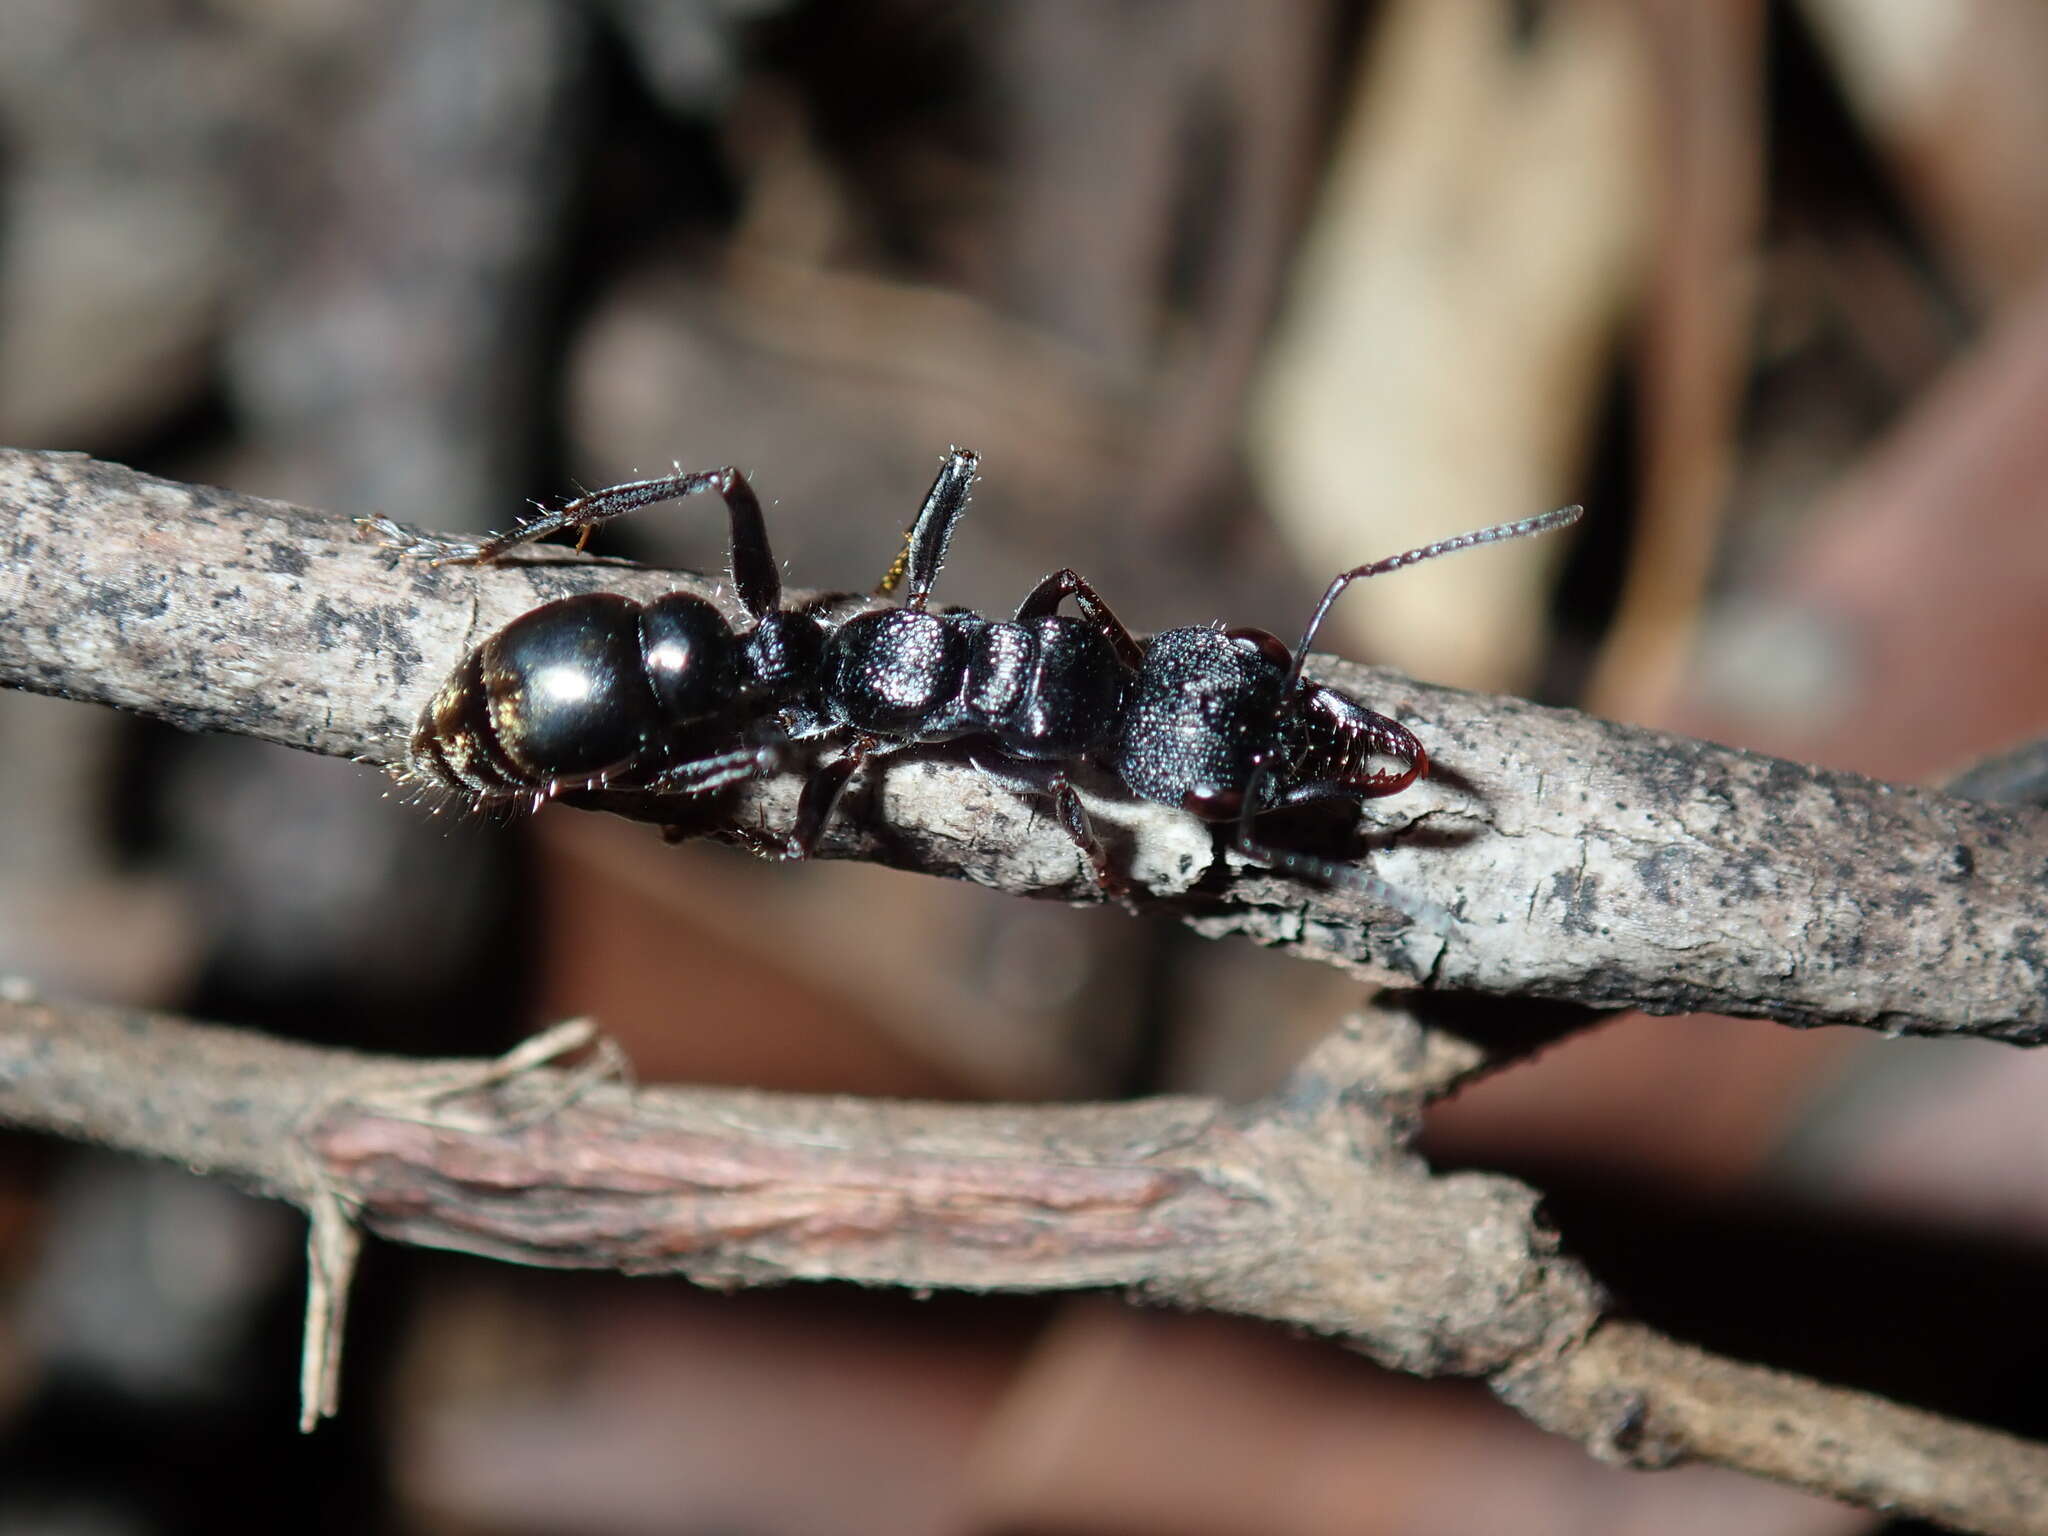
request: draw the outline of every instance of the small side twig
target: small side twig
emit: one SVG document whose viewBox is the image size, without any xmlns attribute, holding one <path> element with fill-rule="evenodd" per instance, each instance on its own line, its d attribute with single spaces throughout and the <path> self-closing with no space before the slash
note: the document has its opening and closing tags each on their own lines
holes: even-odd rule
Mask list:
<svg viewBox="0 0 2048 1536">
<path fill-rule="evenodd" d="M 426 1111 L 438 1101 L 511 1082 L 594 1045 L 591 1061 L 559 1076 L 558 1098 L 541 1101 L 501 1128 L 509 1134 L 541 1121 L 567 1106 L 597 1081 L 620 1075 L 624 1057 L 614 1042 L 599 1038 L 589 1020 L 573 1020 L 524 1041 L 498 1058 L 481 1062 L 448 1064 L 424 1074 L 414 1064 L 388 1076 L 369 1066 L 339 1074 L 327 1097 L 312 1104 L 289 1144 L 295 1193 L 282 1190 L 308 1213 L 307 1290 L 301 1369 L 300 1430 L 308 1432 L 338 1411 L 342 1346 L 348 1302 L 361 1249 L 361 1232 L 352 1198 L 328 1173 L 313 1152 L 309 1136 L 328 1113 L 345 1104 L 375 1103 L 385 1112 Z M 237 1178 L 237 1170 L 227 1167 L 217 1170 Z"/>
</svg>

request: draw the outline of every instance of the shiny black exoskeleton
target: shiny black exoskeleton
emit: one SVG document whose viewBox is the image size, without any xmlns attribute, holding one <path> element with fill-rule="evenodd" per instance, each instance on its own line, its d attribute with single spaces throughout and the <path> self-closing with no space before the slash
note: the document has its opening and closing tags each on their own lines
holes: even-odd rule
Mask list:
<svg viewBox="0 0 2048 1536">
<path fill-rule="evenodd" d="M 579 531 L 655 502 L 716 490 L 730 512 L 732 580 L 748 620 L 736 629 L 711 602 L 680 592 L 644 604 L 604 592 L 558 600 L 513 620 L 466 655 L 424 711 L 412 741 L 414 770 L 429 783 L 480 802 L 545 798 L 566 790 L 606 787 L 697 794 L 778 770 L 798 743 L 834 738 L 842 750 L 810 771 L 784 853 L 808 857 L 849 780 L 866 762 L 918 743 L 958 742 L 977 768 L 1018 789 L 1046 794 L 1103 888 L 1119 886 L 1067 774 L 1070 764 L 1092 761 L 1137 795 L 1235 825 L 1234 845 L 1250 859 L 1401 902 L 1377 880 L 1353 867 L 1259 843 L 1253 829 L 1261 812 L 1335 797 L 1358 801 L 1399 792 L 1428 770 L 1426 749 L 1403 725 L 1301 675 L 1308 649 L 1335 598 L 1353 581 L 1479 544 L 1543 532 L 1575 521 L 1577 506 L 1474 532 L 1352 569 L 1331 581 L 1296 650 L 1263 631 L 1194 626 L 1137 641 L 1081 576 L 1064 569 L 1041 580 L 1006 622 L 970 612 L 928 612 L 929 597 L 975 477 L 976 456 L 956 448 L 945 460 L 880 595 L 904 588 L 902 605 L 837 618 L 816 607 L 785 608 L 759 502 L 737 469 L 675 474 L 600 490 L 480 543 L 412 542 L 441 563 L 481 563 L 554 532 Z"/>
</svg>

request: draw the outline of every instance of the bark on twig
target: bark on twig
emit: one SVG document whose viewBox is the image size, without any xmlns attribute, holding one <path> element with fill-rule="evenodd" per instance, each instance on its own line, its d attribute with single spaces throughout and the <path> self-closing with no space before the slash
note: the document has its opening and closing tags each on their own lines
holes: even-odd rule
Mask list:
<svg viewBox="0 0 2048 1536">
<path fill-rule="evenodd" d="M 1513 701 L 1429 687 L 1387 673 L 1320 658 L 1315 672 L 1406 721 L 1425 740 L 1440 771 L 1430 781 L 1367 811 L 1365 840 L 1380 875 L 1460 919 L 1441 933 L 1373 909 L 1360 898 L 1240 865 L 1192 818 L 1108 792 L 1090 801 L 1112 853 L 1148 905 L 1175 911 L 1206 934 L 1240 933 L 1386 981 L 1615 1007 L 1762 1015 L 1798 1025 L 1850 1023 L 1906 1032 L 1977 1034 L 2033 1045 L 2048 1036 L 2048 813 L 1987 807 Z M 389 767 L 402 764 L 416 712 L 467 647 L 530 606 L 571 591 L 716 590 L 701 579 L 540 551 L 496 567 L 437 570 L 395 554 L 339 516 L 162 481 L 76 456 L 0 450 L 0 683 L 134 708 L 191 729 L 226 730 Z M 853 794 L 822 851 L 972 879 L 1018 893 L 1092 899 L 1072 847 L 1049 817 L 936 753 L 889 766 L 875 792 Z M 788 777 L 751 787 L 719 807 L 729 828 L 787 828 L 796 784 Z M 636 814 L 679 820 L 676 809 L 640 806 Z"/>
<path fill-rule="evenodd" d="M 375 1058 L 116 1010 L 0 1002 L 0 1120 L 166 1158 L 298 1203 L 315 1214 L 315 1306 L 309 1319 L 308 1398 L 333 1385 L 333 1338 L 356 1224 L 397 1241 L 534 1264 L 676 1274 L 723 1287 L 810 1278 L 969 1291 L 1117 1286 L 1163 1303 L 1226 1310 L 1312 1328 L 1409 1373 L 1482 1375 L 1516 1408 L 1610 1460 L 1646 1467 L 1702 1458 L 1862 1503 L 2010 1536 L 2048 1534 L 2048 1449 L 1866 1396 L 1715 1357 L 1602 1316 L 1599 1290 L 1534 1217 L 1536 1192 L 1502 1176 L 1433 1174 L 1406 1146 L 1418 1098 L 1470 1067 L 1470 1053 L 1391 1014 L 1369 1015 L 1319 1049 L 1278 1096 L 1246 1108 L 1193 1097 L 1065 1107 L 955 1107 L 685 1088 L 631 1090 L 534 1065 L 532 1050 L 503 1064 Z"/>
<path fill-rule="evenodd" d="M 2048 1531 L 2048 1447 L 1802 1377 L 1712 1355 L 1630 1322 L 1609 1320 L 1565 1356 L 1495 1380 L 1502 1398 L 1544 1428 L 1577 1440 L 1603 1460 L 1648 1470 L 1695 1459 L 1732 1467 L 1888 1513 L 1920 1517 L 1961 1530 L 2014 1534 Z"/>
</svg>

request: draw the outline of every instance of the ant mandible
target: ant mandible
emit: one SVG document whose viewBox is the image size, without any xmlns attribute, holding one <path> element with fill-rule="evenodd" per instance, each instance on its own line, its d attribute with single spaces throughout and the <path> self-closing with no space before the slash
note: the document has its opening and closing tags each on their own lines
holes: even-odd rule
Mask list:
<svg viewBox="0 0 2048 1536">
<path fill-rule="evenodd" d="M 1465 549 L 1566 527 L 1581 516 L 1578 505 L 1460 535 L 1349 569 L 1331 581 L 1294 650 L 1262 629 L 1190 626 L 1136 639 L 1083 576 L 1064 568 L 1040 580 L 1007 621 L 967 611 L 929 612 L 929 598 L 976 474 L 976 454 L 950 450 L 877 596 L 902 590 L 901 604 L 838 617 L 818 603 L 786 607 L 759 500 L 739 469 L 682 472 L 597 490 L 485 540 L 449 541 L 410 537 L 380 519 L 378 529 L 438 564 L 486 564 L 522 545 L 573 529 L 579 547 L 599 524 L 651 504 L 715 491 L 730 513 L 730 575 L 746 621 L 737 628 L 708 600 L 677 591 L 644 603 L 602 591 L 559 599 L 512 620 L 466 654 L 423 711 L 410 743 L 415 776 L 474 804 L 542 802 L 564 791 L 610 788 L 695 796 L 781 770 L 800 744 L 835 739 L 842 750 L 809 770 L 783 857 L 809 858 L 850 780 L 866 765 L 918 744 L 959 742 L 978 771 L 1018 791 L 1046 796 L 1104 892 L 1123 890 L 1068 775 L 1074 763 L 1096 763 L 1134 794 L 1232 827 L 1232 844 L 1247 861 L 1361 892 L 1414 917 L 1423 909 L 1358 867 L 1260 841 L 1259 815 L 1320 800 L 1363 801 L 1400 792 L 1429 770 L 1426 748 L 1406 727 L 1337 689 L 1303 678 L 1304 661 L 1332 604 L 1352 582 Z"/>
</svg>

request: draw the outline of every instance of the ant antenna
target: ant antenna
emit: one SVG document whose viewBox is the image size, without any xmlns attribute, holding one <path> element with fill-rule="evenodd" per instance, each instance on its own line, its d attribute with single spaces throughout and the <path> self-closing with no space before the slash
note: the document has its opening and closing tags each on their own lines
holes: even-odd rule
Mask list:
<svg viewBox="0 0 2048 1536">
<path fill-rule="evenodd" d="M 1480 545 L 1531 536 L 1569 526 L 1581 518 L 1584 508 L 1574 503 L 1534 517 L 1469 532 L 1357 567 L 1334 577 L 1314 611 L 1301 642 L 1295 652 L 1282 697 L 1289 693 L 1299 680 L 1316 635 L 1334 601 L 1352 582 Z"/>
</svg>

